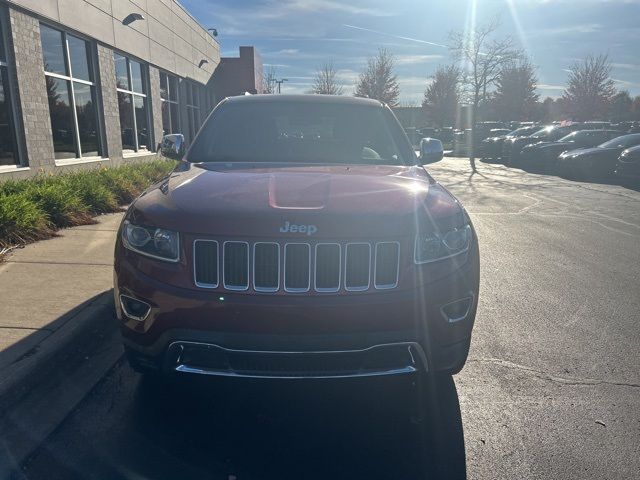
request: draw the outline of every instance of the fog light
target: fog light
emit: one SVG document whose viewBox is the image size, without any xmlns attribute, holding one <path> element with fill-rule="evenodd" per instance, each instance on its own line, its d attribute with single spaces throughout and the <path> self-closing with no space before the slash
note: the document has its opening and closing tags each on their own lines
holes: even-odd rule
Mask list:
<svg viewBox="0 0 640 480">
<path fill-rule="evenodd" d="M 450 323 L 454 323 L 466 319 L 470 311 L 473 301 L 473 297 L 466 297 L 444 305 L 441 309 L 441 311 L 446 320 Z"/>
<path fill-rule="evenodd" d="M 120 295 L 120 301 L 123 312 L 128 318 L 139 321 L 144 321 L 148 315 L 151 309 L 150 305 L 145 302 L 126 295 Z"/>
</svg>

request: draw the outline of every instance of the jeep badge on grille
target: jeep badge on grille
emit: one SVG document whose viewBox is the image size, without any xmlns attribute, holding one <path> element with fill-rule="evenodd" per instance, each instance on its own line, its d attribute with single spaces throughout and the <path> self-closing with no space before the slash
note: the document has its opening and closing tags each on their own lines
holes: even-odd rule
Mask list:
<svg viewBox="0 0 640 480">
<path fill-rule="evenodd" d="M 300 224 L 293 224 L 286 220 L 284 226 L 280 227 L 279 231 L 282 233 L 304 233 L 308 236 L 314 235 L 318 230 L 316 226 L 311 224 L 310 225 Z"/>
</svg>

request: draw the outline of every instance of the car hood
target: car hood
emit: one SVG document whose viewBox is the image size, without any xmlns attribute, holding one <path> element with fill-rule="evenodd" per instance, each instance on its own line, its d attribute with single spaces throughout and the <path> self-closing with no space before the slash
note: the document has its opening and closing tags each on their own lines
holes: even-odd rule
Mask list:
<svg viewBox="0 0 640 480">
<path fill-rule="evenodd" d="M 524 137 L 511 137 L 510 141 L 515 144 L 532 144 L 537 143 L 541 141 L 538 137 L 526 136 L 522 136 Z"/>
<path fill-rule="evenodd" d="M 590 148 L 581 148 L 573 150 L 568 151 L 563 154 L 564 157 L 578 158 L 581 157 L 612 157 L 610 156 L 616 157 L 624 149 L 617 147 L 605 148 L 595 147 Z"/>
<path fill-rule="evenodd" d="M 570 148 L 576 144 L 573 142 L 541 142 L 537 144 L 535 144 L 535 146 L 543 149 L 554 148 Z"/>
<path fill-rule="evenodd" d="M 309 236 L 309 229 L 305 227 L 305 232 L 289 232 L 285 225 L 313 225 L 314 237 L 322 238 L 384 236 L 392 237 L 413 234 L 417 228 L 433 229 L 435 224 L 459 223 L 463 210 L 458 201 L 443 187 L 435 182 L 421 166 L 380 166 L 362 165 L 316 166 L 266 165 L 255 168 L 255 164 L 208 164 L 204 167 L 186 165 L 184 171 L 176 171 L 168 179 L 145 192 L 131 207 L 129 217 L 136 223 L 172 229 L 180 232 L 219 235 L 271 236 L 285 234 L 289 236 Z"/>
</svg>

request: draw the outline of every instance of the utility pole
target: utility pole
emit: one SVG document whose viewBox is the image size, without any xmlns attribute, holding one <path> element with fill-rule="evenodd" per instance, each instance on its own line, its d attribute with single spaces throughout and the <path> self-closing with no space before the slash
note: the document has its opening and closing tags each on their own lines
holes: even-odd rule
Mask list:
<svg viewBox="0 0 640 480">
<path fill-rule="evenodd" d="M 276 80 L 275 79 L 275 84 L 276 82 L 278 86 L 277 90 L 279 95 L 281 92 L 281 84 L 289 80 L 286 78 L 282 78 L 284 79 Z"/>
</svg>

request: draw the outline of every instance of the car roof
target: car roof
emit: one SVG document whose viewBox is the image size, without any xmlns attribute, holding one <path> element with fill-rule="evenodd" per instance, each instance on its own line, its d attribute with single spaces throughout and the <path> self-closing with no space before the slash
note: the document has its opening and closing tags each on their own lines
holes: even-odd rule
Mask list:
<svg viewBox="0 0 640 480">
<path fill-rule="evenodd" d="M 623 133 L 616 130 L 608 129 L 582 129 L 584 130 L 579 130 L 572 132 L 571 133 L 571 134 L 584 133 L 597 133 L 601 132 L 616 133 Z"/>
<path fill-rule="evenodd" d="M 372 99 L 358 97 L 334 95 L 308 94 L 258 94 L 256 95 L 248 95 L 228 97 L 225 99 L 225 103 L 234 104 L 275 103 L 311 103 L 334 104 L 348 105 L 371 106 L 375 106 L 380 107 L 385 105 L 382 102 Z"/>
</svg>

